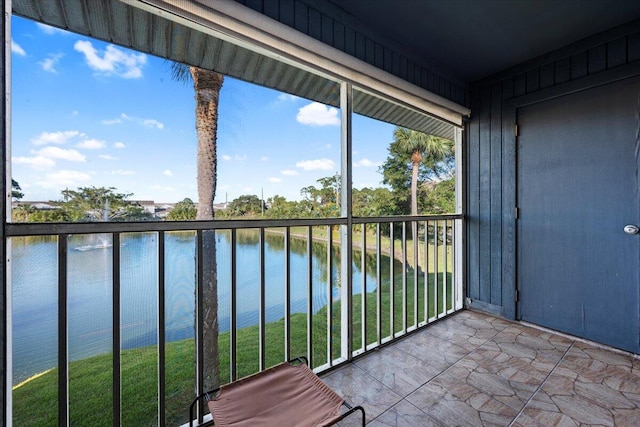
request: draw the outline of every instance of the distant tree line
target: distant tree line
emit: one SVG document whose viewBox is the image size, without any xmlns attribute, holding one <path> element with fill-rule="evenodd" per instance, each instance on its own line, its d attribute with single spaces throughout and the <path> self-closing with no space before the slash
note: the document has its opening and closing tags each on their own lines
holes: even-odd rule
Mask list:
<svg viewBox="0 0 640 427">
<path fill-rule="evenodd" d="M 393 141 L 388 148 L 388 157 L 379 169 L 384 187 L 352 189 L 352 212 L 355 217 L 372 217 L 396 215 L 453 213 L 455 209 L 454 155 L 452 141 L 423 134 L 403 128 L 396 128 Z M 76 190 L 62 190 L 62 199 L 50 202 L 54 209 L 44 210 L 21 206 L 14 209 L 13 218 L 15 222 L 68 222 L 91 221 L 142 221 L 155 219 L 153 214 L 145 211 L 138 203 L 127 199 L 133 194 L 117 193 L 114 187 L 81 187 Z M 316 181 L 317 185 L 311 185 L 300 189 L 301 201 L 291 201 L 282 196 L 276 195 L 264 200 L 255 195 L 242 195 L 228 203 L 225 209 L 216 212 L 217 219 L 257 218 L 274 219 L 339 217 L 340 210 L 341 176 L 337 173 L 331 176 L 321 178 Z M 197 219 L 198 205 L 188 198 L 176 203 L 165 219 L 172 221 L 184 221 Z M 23 197 L 19 183 L 12 179 L 12 195 L 15 201 Z"/>
</svg>

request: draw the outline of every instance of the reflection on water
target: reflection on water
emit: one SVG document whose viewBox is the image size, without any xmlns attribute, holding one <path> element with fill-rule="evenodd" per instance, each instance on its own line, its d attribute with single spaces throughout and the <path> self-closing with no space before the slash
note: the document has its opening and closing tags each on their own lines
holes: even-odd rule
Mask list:
<svg viewBox="0 0 640 427">
<path fill-rule="evenodd" d="M 58 273 L 57 240 L 53 237 L 12 238 L 11 259 L 14 385 L 57 364 L 58 311 Z M 112 351 L 113 317 L 113 243 L 109 235 L 71 236 L 68 241 L 67 266 L 68 294 L 68 349 L 70 361 Z M 158 331 L 158 237 L 156 233 L 121 234 L 120 255 L 120 340 L 123 349 L 156 344 Z M 167 342 L 194 336 L 195 255 L 195 234 L 187 232 L 165 234 L 165 325 Z M 258 232 L 242 231 L 237 234 L 236 254 L 237 324 L 240 328 L 258 323 L 260 271 L 260 250 Z M 280 320 L 284 315 L 284 296 L 286 265 L 283 235 L 268 233 L 265 246 L 266 321 Z M 219 319 L 221 332 L 229 329 L 231 271 L 231 245 L 228 231 L 219 231 L 217 237 Z M 293 240 L 290 246 L 291 312 L 307 312 L 307 282 L 309 261 L 306 252 L 306 242 Z M 314 242 L 312 260 L 313 312 L 325 306 L 327 301 L 327 266 L 325 245 Z M 332 299 L 339 299 L 338 279 L 340 262 L 334 249 Z M 354 262 L 354 292 L 359 292 L 362 280 L 358 266 Z M 374 274 L 367 274 L 367 290 L 372 292 L 377 286 Z"/>
</svg>

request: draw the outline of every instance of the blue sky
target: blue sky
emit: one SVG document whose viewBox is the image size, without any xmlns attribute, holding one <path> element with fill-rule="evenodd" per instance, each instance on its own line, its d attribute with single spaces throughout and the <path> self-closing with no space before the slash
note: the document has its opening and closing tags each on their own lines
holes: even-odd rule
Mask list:
<svg viewBox="0 0 640 427">
<path fill-rule="evenodd" d="M 165 60 L 15 17 L 12 21 L 12 148 L 12 175 L 20 184 L 26 200 L 58 200 L 62 189 L 93 186 L 115 187 L 119 193 L 133 193 L 130 199 L 175 202 L 188 197 L 196 202 L 196 137 L 194 123 L 194 99 L 192 86 L 172 80 L 170 66 Z M 216 202 L 230 201 L 243 194 L 264 195 L 265 199 L 278 194 L 292 200 L 300 200 L 300 188 L 316 184 L 317 179 L 335 174 L 340 171 L 340 110 L 227 77 L 221 90 L 218 136 L 218 181 Z M 386 158 L 394 126 L 358 116 L 354 118 L 353 148 L 353 181 L 356 188 L 382 186 L 378 167 Z"/>
</svg>

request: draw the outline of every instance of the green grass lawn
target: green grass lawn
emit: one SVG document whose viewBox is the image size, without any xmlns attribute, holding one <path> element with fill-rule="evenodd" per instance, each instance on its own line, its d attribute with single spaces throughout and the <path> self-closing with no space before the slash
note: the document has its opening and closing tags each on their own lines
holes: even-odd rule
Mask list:
<svg viewBox="0 0 640 427">
<path fill-rule="evenodd" d="M 112 354 L 105 354 L 69 363 L 70 425 L 87 426 L 113 426 L 112 396 Z M 158 396 L 158 358 L 156 346 L 121 351 L 122 415 L 122 426 L 157 426 Z M 195 351 L 193 338 L 166 344 L 166 418 L 168 426 L 188 422 L 188 407 L 195 394 Z M 13 417 L 15 426 L 51 426 L 57 424 L 57 369 L 53 369 L 13 389 Z M 402 331 L 405 318 L 403 307 L 407 306 L 406 321 L 408 326 L 415 324 L 414 300 L 418 302 L 418 322 L 425 320 L 424 277 L 420 272 L 417 296 L 414 288 L 413 269 L 409 268 L 406 275 L 407 290 L 403 290 L 402 271 L 394 271 L 394 332 Z M 259 330 L 257 325 L 237 330 L 237 378 L 258 372 L 259 344 Z M 267 367 L 285 361 L 284 320 L 265 324 L 265 355 Z M 327 363 L 327 311 L 326 306 L 312 316 L 313 344 L 312 364 L 316 367 Z M 307 315 L 300 313 L 291 315 L 291 356 L 307 355 Z M 366 294 L 366 344 L 378 341 L 377 324 L 377 291 Z M 381 282 L 381 334 L 383 338 L 391 334 L 391 294 L 388 277 Z M 362 348 L 362 294 L 355 294 L 352 299 L 353 349 Z M 229 357 L 230 333 L 220 333 L 219 341 L 221 382 L 229 382 Z M 332 305 L 332 358 L 340 356 L 341 304 L 337 302 Z M 429 273 L 427 310 L 429 317 L 445 310 L 443 297 L 436 306 L 434 298 L 434 275 Z M 446 310 L 452 307 L 452 285 L 451 268 L 447 268 Z M 440 280 L 439 287 L 441 293 L 443 288 Z"/>
</svg>

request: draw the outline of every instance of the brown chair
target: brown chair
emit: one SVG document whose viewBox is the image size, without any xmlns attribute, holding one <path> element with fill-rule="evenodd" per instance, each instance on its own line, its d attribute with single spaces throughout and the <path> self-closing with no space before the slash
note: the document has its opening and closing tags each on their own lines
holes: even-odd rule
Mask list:
<svg viewBox="0 0 640 427">
<path fill-rule="evenodd" d="M 306 358 L 300 357 L 289 362 L 285 362 L 258 373 L 241 379 L 205 393 L 197 397 L 190 406 L 190 426 L 192 426 L 195 406 L 201 399 L 205 399 L 212 415 L 215 426 L 221 427 L 225 426 L 278 427 L 328 426 L 333 425 L 356 411 L 361 411 L 363 427 L 365 423 L 365 410 L 360 406 L 352 407 L 330 388 L 310 369 Z M 346 408 L 346 412 L 341 412 L 342 405 Z"/>
</svg>

